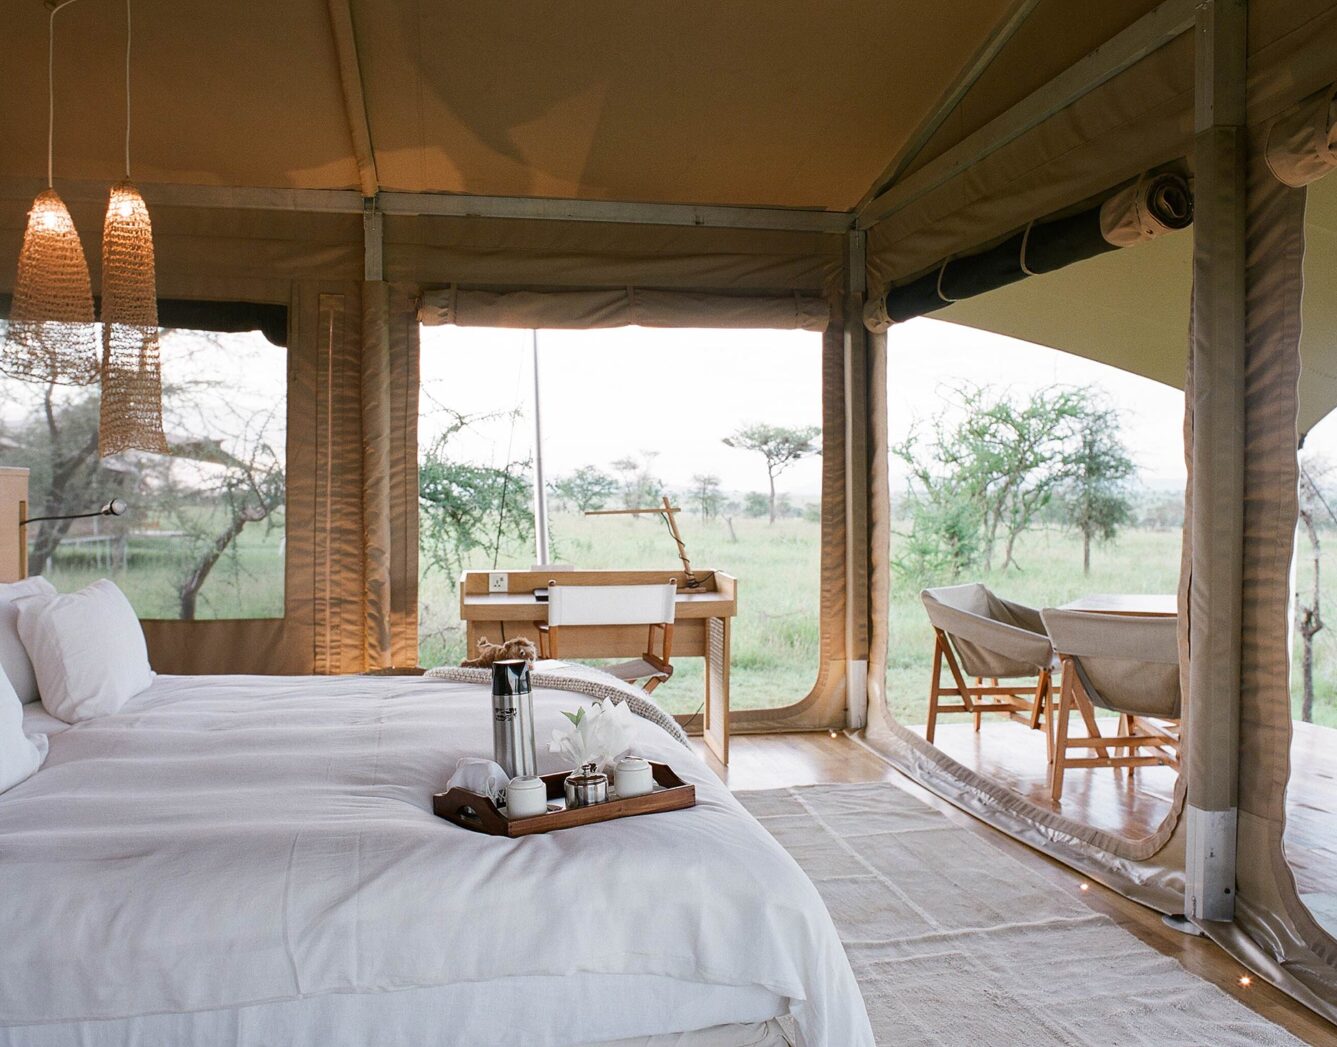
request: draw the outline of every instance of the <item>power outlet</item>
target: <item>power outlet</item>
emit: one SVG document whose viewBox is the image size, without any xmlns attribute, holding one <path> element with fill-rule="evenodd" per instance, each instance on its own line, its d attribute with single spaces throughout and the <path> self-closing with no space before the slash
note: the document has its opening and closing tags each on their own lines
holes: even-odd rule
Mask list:
<svg viewBox="0 0 1337 1047">
<path fill-rule="evenodd" d="M 503 572 L 490 572 L 489 576 L 488 589 L 489 593 L 506 593 L 508 590 L 508 575 Z"/>
</svg>

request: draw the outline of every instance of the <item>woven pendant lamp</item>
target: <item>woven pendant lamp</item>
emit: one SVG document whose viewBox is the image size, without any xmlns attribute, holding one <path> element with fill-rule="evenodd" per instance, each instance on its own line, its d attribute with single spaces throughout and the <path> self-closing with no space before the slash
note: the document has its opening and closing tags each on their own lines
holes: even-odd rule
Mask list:
<svg viewBox="0 0 1337 1047">
<path fill-rule="evenodd" d="M 112 186 L 103 229 L 101 318 L 103 327 L 102 382 L 99 433 L 99 452 L 102 457 L 132 449 L 167 454 L 162 418 L 162 396 L 154 250 L 151 221 L 145 201 L 129 179 L 129 146 L 130 0 L 127 0 L 126 95 L 126 178 Z"/>
<path fill-rule="evenodd" d="M 83 248 L 68 209 L 52 187 L 52 148 L 54 128 L 54 19 L 60 8 L 59 4 L 51 10 L 49 26 L 49 68 L 48 187 L 37 196 L 30 211 L 21 250 L 6 343 L 0 355 L 0 370 L 17 378 L 46 383 L 85 385 L 98 381 L 100 363 L 88 268 Z"/>
</svg>

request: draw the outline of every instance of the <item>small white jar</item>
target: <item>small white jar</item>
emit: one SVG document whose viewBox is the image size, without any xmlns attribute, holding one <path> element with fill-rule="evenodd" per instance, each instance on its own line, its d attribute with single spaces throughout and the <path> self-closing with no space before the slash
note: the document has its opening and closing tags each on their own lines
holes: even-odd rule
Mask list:
<svg viewBox="0 0 1337 1047">
<path fill-rule="evenodd" d="M 627 798 L 645 795 L 653 791 L 654 785 L 651 765 L 643 758 L 632 756 L 625 756 L 616 764 L 614 774 L 614 787 L 618 798 Z"/>
<path fill-rule="evenodd" d="M 547 809 L 547 787 L 540 778 L 533 776 L 519 776 L 511 779 L 506 788 L 507 817 L 518 818 L 530 817 L 546 813 Z"/>
</svg>

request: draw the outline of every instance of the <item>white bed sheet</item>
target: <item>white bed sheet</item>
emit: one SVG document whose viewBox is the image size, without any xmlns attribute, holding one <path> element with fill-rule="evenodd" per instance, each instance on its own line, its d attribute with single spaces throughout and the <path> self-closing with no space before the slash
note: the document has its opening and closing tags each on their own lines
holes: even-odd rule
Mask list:
<svg viewBox="0 0 1337 1047">
<path fill-rule="evenodd" d="M 858 1047 L 872 1042 L 864 1007 L 830 919 L 808 878 L 695 757 L 655 726 L 640 720 L 639 748 L 698 786 L 694 809 L 513 841 L 484 837 L 444 823 L 430 813 L 430 793 L 443 788 L 458 756 L 491 750 L 487 694 L 478 686 L 408 678 L 161 677 L 117 715 L 54 730 L 47 764 L 0 800 L 0 1043 L 163 1043 L 162 1034 L 198 1043 L 443 1044 L 556 1047 L 762 1020 L 789 1009 L 809 1047 Z M 534 703 L 541 738 L 584 699 L 567 691 L 538 691 Z M 27 713 L 25 729 L 38 729 L 39 713 Z M 542 770 L 559 769 L 541 751 Z"/>
</svg>

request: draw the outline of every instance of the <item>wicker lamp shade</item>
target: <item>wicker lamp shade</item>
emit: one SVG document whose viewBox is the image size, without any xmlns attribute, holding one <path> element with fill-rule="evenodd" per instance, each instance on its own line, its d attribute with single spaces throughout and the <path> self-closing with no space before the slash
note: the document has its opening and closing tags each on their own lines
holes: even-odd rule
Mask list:
<svg viewBox="0 0 1337 1047">
<path fill-rule="evenodd" d="M 103 359 L 99 438 L 99 452 L 103 456 L 133 449 L 166 454 L 167 449 L 162 420 L 162 398 L 154 250 L 150 217 L 142 196 L 128 180 L 112 186 L 103 232 L 102 291 Z"/>
<path fill-rule="evenodd" d="M 0 357 L 0 370 L 15 377 L 46 383 L 85 385 L 96 382 L 100 373 L 100 357 L 87 262 L 81 242 L 67 207 L 54 189 L 48 188 L 37 196 L 29 213 L 14 288 L 6 345 Z"/>
</svg>

